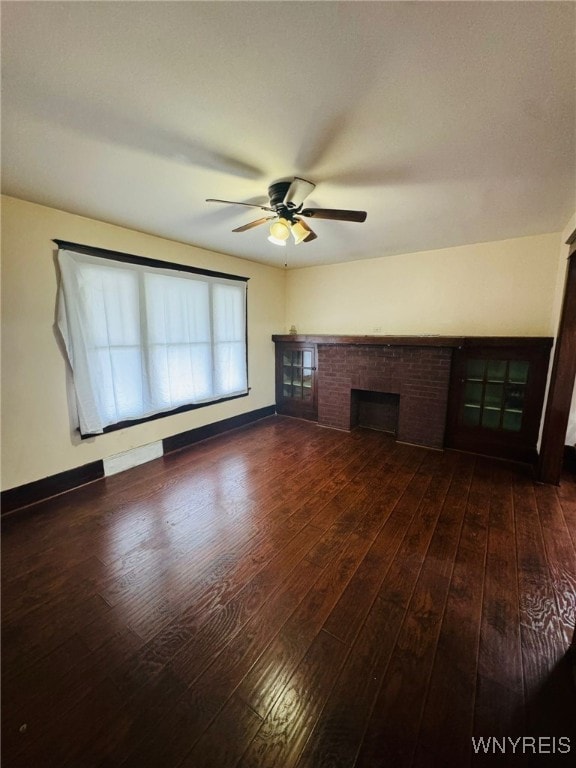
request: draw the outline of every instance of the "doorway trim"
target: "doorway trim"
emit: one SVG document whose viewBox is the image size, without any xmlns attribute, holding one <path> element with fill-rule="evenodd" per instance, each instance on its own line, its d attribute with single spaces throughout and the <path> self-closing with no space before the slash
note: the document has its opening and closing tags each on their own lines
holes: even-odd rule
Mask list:
<svg viewBox="0 0 576 768">
<path fill-rule="evenodd" d="M 563 301 L 559 326 L 556 340 L 553 364 L 545 413 L 539 459 L 537 477 L 541 482 L 556 485 L 560 483 L 564 457 L 564 446 L 576 376 L 576 229 L 565 243 L 570 246 Z"/>
</svg>

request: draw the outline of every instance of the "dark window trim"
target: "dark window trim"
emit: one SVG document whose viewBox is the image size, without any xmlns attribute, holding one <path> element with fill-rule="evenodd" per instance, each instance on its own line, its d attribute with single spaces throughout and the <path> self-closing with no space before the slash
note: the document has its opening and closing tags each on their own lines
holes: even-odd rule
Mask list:
<svg viewBox="0 0 576 768">
<path fill-rule="evenodd" d="M 81 439 L 87 439 L 133 426 L 166 417 L 249 396 L 251 389 L 249 382 L 248 347 L 248 282 L 250 278 L 165 261 L 143 257 L 57 239 L 51 240 L 61 249 L 71 250 L 87 255 L 109 259 L 114 261 L 163 269 L 168 269 L 224 279 L 246 282 L 245 322 L 245 339 L 247 392 L 200 403 L 187 404 L 168 411 L 163 411 L 140 419 L 126 420 L 104 427 L 102 432 L 94 433 L 83 433 L 78 429 Z"/>
<path fill-rule="evenodd" d="M 163 269 L 168 269 L 219 278 L 244 282 L 248 282 L 250 278 L 196 267 L 139 256 L 71 242 L 58 239 L 51 240 L 61 249 L 72 250 L 76 252 L 91 256 L 95 256 L 121 262 Z"/>
</svg>

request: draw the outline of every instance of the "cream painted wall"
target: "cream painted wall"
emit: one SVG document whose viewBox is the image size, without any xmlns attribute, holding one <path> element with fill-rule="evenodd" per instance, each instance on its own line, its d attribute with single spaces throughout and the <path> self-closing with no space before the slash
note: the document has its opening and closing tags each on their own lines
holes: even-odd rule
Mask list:
<svg viewBox="0 0 576 768">
<path fill-rule="evenodd" d="M 574 389 L 571 405 L 571 408 L 565 441 L 565 445 L 576 447 L 576 385 Z"/>
<path fill-rule="evenodd" d="M 274 383 L 274 347 L 270 336 L 282 329 L 285 313 L 285 271 L 170 241 L 8 197 L 2 197 L 2 489 L 8 489 L 200 426 L 273 404 L 275 400 Z M 57 279 L 52 238 L 56 238 L 250 277 L 248 291 L 249 379 L 251 391 L 248 397 L 217 404 L 82 441 L 71 427 L 67 398 L 67 367 L 54 326 L 57 288 Z"/>
<path fill-rule="evenodd" d="M 552 313 L 557 277 L 560 233 L 549 234 L 333 265 L 292 270 L 287 273 L 287 287 L 285 329 L 294 324 L 300 333 L 487 335 L 552 335 L 555 330 Z"/>
</svg>

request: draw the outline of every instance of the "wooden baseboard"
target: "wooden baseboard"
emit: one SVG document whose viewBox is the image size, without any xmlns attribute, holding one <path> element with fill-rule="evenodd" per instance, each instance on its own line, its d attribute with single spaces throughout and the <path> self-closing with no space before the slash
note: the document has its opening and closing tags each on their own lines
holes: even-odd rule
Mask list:
<svg viewBox="0 0 576 768">
<path fill-rule="evenodd" d="M 102 459 L 82 466 L 1 492 L 1 512 L 3 516 L 48 499 L 85 484 L 104 477 L 104 463 Z M 162 441 L 164 454 L 178 450 L 197 442 L 249 424 L 276 413 L 276 407 L 272 405 L 185 432 L 166 438 Z"/>
<path fill-rule="evenodd" d="M 102 459 L 88 464 L 69 470 L 20 486 L 1 492 L 1 508 L 2 516 L 60 494 L 85 484 L 104 477 L 104 467 Z"/>
<path fill-rule="evenodd" d="M 197 428 L 163 439 L 163 446 L 164 454 L 179 450 L 200 441 L 249 424 L 269 416 L 275 415 L 276 411 L 275 405 L 272 405 Z"/>
</svg>

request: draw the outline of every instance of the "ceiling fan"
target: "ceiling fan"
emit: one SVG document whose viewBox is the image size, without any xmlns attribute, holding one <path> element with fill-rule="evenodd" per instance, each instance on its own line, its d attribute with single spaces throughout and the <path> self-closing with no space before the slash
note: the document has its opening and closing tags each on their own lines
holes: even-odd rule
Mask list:
<svg viewBox="0 0 576 768">
<path fill-rule="evenodd" d="M 304 199 L 315 189 L 315 184 L 300 177 L 294 177 L 292 181 L 283 180 L 271 184 L 268 189 L 269 206 L 250 203 L 222 200 L 210 198 L 205 201 L 253 207 L 269 212 L 275 215 L 262 217 L 232 230 L 234 232 L 243 232 L 267 222 L 271 221 L 269 241 L 277 245 L 285 246 L 291 233 L 296 244 L 303 242 L 310 242 L 318 237 L 301 217 L 337 220 L 341 221 L 364 222 L 368 214 L 364 211 L 320 208 L 303 208 Z"/>
</svg>

